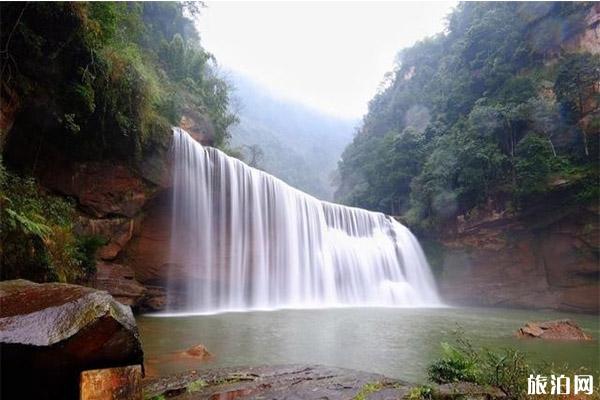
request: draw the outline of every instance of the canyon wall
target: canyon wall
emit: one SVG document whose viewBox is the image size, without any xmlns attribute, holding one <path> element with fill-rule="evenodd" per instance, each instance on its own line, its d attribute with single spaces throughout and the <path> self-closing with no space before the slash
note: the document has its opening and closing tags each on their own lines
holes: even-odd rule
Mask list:
<svg viewBox="0 0 600 400">
<path fill-rule="evenodd" d="M 441 238 L 443 253 L 439 267 L 439 284 L 443 297 L 452 304 L 562 310 L 567 311 L 594 313 L 600 312 L 600 273 L 599 254 L 600 232 L 599 221 L 600 215 L 598 205 L 553 208 L 543 205 L 518 216 L 495 213 L 468 221 L 459 221 L 456 231 Z"/>
</svg>

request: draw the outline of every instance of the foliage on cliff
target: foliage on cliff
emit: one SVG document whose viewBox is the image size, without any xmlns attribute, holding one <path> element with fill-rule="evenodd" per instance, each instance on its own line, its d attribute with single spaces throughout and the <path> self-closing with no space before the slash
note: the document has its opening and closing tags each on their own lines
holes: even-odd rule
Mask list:
<svg viewBox="0 0 600 400">
<path fill-rule="evenodd" d="M 64 198 L 50 195 L 42 190 L 32 178 L 22 178 L 5 170 L 0 162 L 0 258 L 2 265 L 0 272 L 0 279 L 24 278 L 40 282 L 51 281 L 74 282 L 85 278 L 95 270 L 95 251 L 103 243 L 101 239 L 94 236 L 78 235 L 74 234 L 75 206 Z"/>
<path fill-rule="evenodd" d="M 227 139 L 227 128 L 235 119 L 228 110 L 229 94 L 227 84 L 216 75 L 212 56 L 200 46 L 199 37 L 189 16 L 199 12 L 197 3 L 159 2 L 142 3 L 88 2 L 52 2 L 48 3 L 1 3 L 1 80 L 3 96 L 17 97 L 21 105 L 10 138 L 25 136 L 35 152 L 43 152 L 49 145 L 57 147 L 62 154 L 77 159 L 109 158 L 127 160 L 139 159 L 170 137 L 170 125 L 178 124 L 184 108 L 192 109 L 206 117 L 212 125 L 216 145 L 222 145 Z"/>
<path fill-rule="evenodd" d="M 21 277 L 37 281 L 78 281 L 87 277 L 95 268 L 95 250 L 104 243 L 98 238 L 79 235 L 76 228 L 77 216 L 75 203 L 48 192 L 29 176 L 37 176 L 42 168 L 55 167 L 64 161 L 110 160 L 135 165 L 158 152 L 164 151 L 171 135 L 171 126 L 178 124 L 183 113 L 191 112 L 202 119 L 216 146 L 225 146 L 228 139 L 227 129 L 236 120 L 229 110 L 229 87 L 217 74 L 213 57 L 200 46 L 199 37 L 191 17 L 199 12 L 198 3 L 160 2 L 87 2 L 0 3 L 0 81 L 2 108 L 0 144 L 0 237 L 1 279 Z M 14 123 L 7 123 L 9 106 L 17 104 Z M 11 169 L 6 171 L 2 159 Z"/>
<path fill-rule="evenodd" d="M 519 209 L 565 182 L 573 184 L 581 201 L 597 198 L 598 133 L 600 129 L 600 56 L 588 53 L 568 54 L 561 50 L 562 44 L 585 29 L 585 18 L 591 7 L 591 3 L 461 3 L 448 19 L 447 33 L 427 39 L 399 53 L 396 69 L 386 77 L 383 88 L 371 101 L 361 129 L 346 149 L 338 166 L 339 179 L 336 199 L 345 203 L 405 216 L 410 222 L 429 228 L 490 202 L 501 208 Z"/>
</svg>

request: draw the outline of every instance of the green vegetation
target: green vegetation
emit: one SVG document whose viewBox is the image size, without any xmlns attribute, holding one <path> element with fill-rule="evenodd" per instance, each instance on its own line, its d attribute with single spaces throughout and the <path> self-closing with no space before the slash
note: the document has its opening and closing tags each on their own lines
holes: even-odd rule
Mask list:
<svg viewBox="0 0 600 400">
<path fill-rule="evenodd" d="M 407 399 L 410 400 L 428 400 L 433 398 L 433 389 L 429 386 L 418 386 L 411 388 L 411 389 L 408 394 Z"/>
<path fill-rule="evenodd" d="M 207 386 L 208 386 L 207 382 L 202 379 L 198 379 L 198 380 L 192 382 L 187 385 L 186 388 L 187 392 L 192 393 L 196 392 Z"/>
<path fill-rule="evenodd" d="M 25 179 L 7 172 L 0 162 L 0 255 L 2 260 L 1 279 L 24 278 L 39 282 L 44 281 L 76 282 L 87 277 L 95 271 L 95 253 L 98 247 L 104 244 L 103 240 L 95 236 L 78 236 L 74 232 L 75 209 L 73 204 L 60 197 L 50 195 L 43 192 L 33 179 Z"/>
<path fill-rule="evenodd" d="M 524 353 L 508 348 L 497 350 L 493 350 L 482 348 L 477 350 L 464 335 L 460 330 L 455 335 L 455 344 L 442 343 L 443 357 L 435 361 L 428 367 L 428 375 L 430 380 L 435 383 L 442 384 L 460 382 L 469 382 L 484 386 L 499 388 L 509 399 L 527 399 L 527 377 L 531 374 L 539 374 L 547 376 L 564 374 L 570 376 L 580 373 L 585 373 L 585 371 L 573 371 L 567 366 L 559 366 L 542 364 L 536 365 L 529 361 Z"/>
<path fill-rule="evenodd" d="M 72 3 L 2 3 L 1 8 L 1 46 L 2 94 L 16 98 L 21 105 L 7 145 L 16 145 L 15 141 L 28 141 L 37 153 L 53 148 L 72 159 L 111 159 L 134 160 L 142 158 L 165 145 L 170 135 L 170 126 L 178 123 L 183 113 L 188 112 L 203 121 L 217 146 L 224 146 L 228 138 L 227 129 L 236 119 L 229 111 L 229 92 L 227 84 L 216 75 L 212 56 L 202 48 L 192 20 L 188 16 L 199 13 L 198 3 L 163 2 L 143 3 L 90 2 Z"/>
<path fill-rule="evenodd" d="M 363 385 L 360 390 L 353 399 L 354 400 L 366 400 L 369 396 L 370 394 L 375 393 L 381 390 L 385 387 L 381 382 L 373 382 Z"/>
<path fill-rule="evenodd" d="M 578 201 L 578 195 L 593 199 L 598 180 L 598 128 L 600 124 L 600 57 L 589 53 L 567 54 L 560 49 L 563 42 L 582 31 L 590 3 L 467 3 L 459 5 L 448 19 L 448 32 L 425 40 L 399 53 L 396 70 L 388 76 L 383 90 L 372 99 L 362 125 L 352 144 L 347 147 L 338 166 L 339 182 L 336 198 L 341 202 L 403 216 L 413 226 L 431 230 L 461 214 L 467 215 L 491 204 L 498 208 L 519 210 L 560 186 L 555 182 L 563 182 L 572 187 L 572 202 Z M 552 34 L 560 27 L 561 35 Z"/>
<path fill-rule="evenodd" d="M 46 192 L 33 178 L 41 169 L 75 161 L 113 160 L 135 167 L 157 154 L 164 154 L 171 135 L 171 126 L 178 124 L 184 114 L 201 125 L 217 147 L 227 147 L 228 127 L 237 120 L 229 110 L 229 87 L 217 74 L 213 57 L 202 48 L 192 17 L 199 12 L 199 3 L 165 2 L 63 2 L 31 3 L 0 3 L 0 72 L 0 92 L 3 105 L 3 130 L 0 134 L 0 150 L 2 154 L 0 192 L 2 280 L 20 277 L 38 281 L 79 282 L 95 271 L 95 252 L 105 241 L 101 238 L 76 235 L 76 203 Z M 14 105 L 14 118 L 6 114 L 11 123 L 5 126 L 4 104 Z"/>
</svg>

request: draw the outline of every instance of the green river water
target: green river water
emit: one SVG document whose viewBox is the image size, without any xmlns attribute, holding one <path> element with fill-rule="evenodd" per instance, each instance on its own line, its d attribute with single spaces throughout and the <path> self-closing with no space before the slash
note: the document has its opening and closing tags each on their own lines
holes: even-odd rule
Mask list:
<svg viewBox="0 0 600 400">
<path fill-rule="evenodd" d="M 534 360 L 568 364 L 573 367 L 585 367 L 597 372 L 600 368 L 600 347 L 597 339 L 600 335 L 599 316 L 534 311 L 478 308 L 409 309 L 405 308 L 341 308 L 335 309 L 263 311 L 197 316 L 167 317 L 141 316 L 137 318 L 149 374 L 166 374 L 190 369 L 299 363 L 321 364 L 363 370 L 415 382 L 423 382 L 426 376 L 425 367 L 441 354 L 440 342 L 452 340 L 452 331 L 460 326 L 474 344 L 493 348 L 510 346 L 525 351 Z M 571 318 L 594 337 L 594 341 L 582 342 L 548 341 L 516 338 L 514 334 L 525 322 L 555 319 Z M 201 363 L 194 359 L 175 356 L 179 353 L 197 344 L 202 344 L 215 356 L 212 361 Z"/>
</svg>

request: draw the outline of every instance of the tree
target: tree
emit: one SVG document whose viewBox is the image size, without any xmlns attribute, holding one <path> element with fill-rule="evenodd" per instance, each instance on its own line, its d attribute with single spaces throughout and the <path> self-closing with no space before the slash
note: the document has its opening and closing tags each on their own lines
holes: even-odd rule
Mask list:
<svg viewBox="0 0 600 400">
<path fill-rule="evenodd" d="M 248 165 L 252 167 L 260 169 L 260 166 L 264 157 L 264 153 L 260 146 L 254 144 L 252 145 L 245 145 L 242 147 L 246 150 L 245 153 L 245 159 Z"/>
<path fill-rule="evenodd" d="M 583 117 L 590 111 L 589 106 L 592 102 L 592 97 L 597 96 L 600 91 L 600 56 L 587 53 L 582 54 L 575 54 L 565 57 L 560 64 L 557 76 L 554 84 L 554 88 L 558 101 L 568 109 L 575 113 L 577 123 L 580 123 Z M 581 129 L 583 137 L 585 155 L 589 157 L 588 139 L 585 130 Z"/>
<path fill-rule="evenodd" d="M 551 149 L 547 140 L 535 134 L 530 133 L 518 144 L 517 149 L 516 169 L 518 186 L 517 185 L 516 196 L 518 201 L 523 202 L 532 195 L 545 192 L 548 188 L 547 184 L 548 176 L 551 171 L 551 160 L 553 156 Z"/>
</svg>

